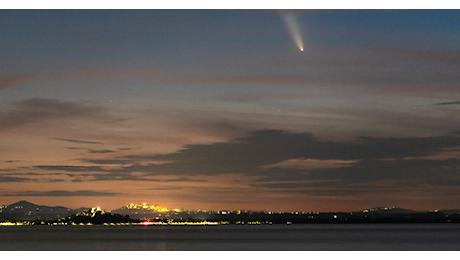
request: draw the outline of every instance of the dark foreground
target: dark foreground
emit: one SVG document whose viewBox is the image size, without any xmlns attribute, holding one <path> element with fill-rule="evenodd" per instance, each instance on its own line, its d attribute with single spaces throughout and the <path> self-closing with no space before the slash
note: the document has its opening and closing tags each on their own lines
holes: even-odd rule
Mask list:
<svg viewBox="0 0 460 260">
<path fill-rule="evenodd" d="M 0 250 L 56 250 L 61 251 L 74 250 L 101 250 L 106 251 L 133 250 L 167 250 L 188 251 L 199 250 L 203 251 L 216 250 L 232 251 L 237 250 L 252 250 L 275 251 L 293 250 L 297 251 L 316 250 L 324 251 L 329 250 L 392 250 L 460 250 L 460 224 L 305 224 L 303 225 L 262 225 L 258 226 L 240 225 L 200 226 L 29 226 L 0 227 Z"/>
</svg>

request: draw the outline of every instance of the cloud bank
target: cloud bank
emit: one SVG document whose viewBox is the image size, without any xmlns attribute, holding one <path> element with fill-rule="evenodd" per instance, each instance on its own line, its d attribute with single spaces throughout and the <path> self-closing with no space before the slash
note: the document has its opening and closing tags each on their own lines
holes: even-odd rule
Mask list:
<svg viewBox="0 0 460 260">
<path fill-rule="evenodd" d="M 54 99 L 32 98 L 29 99 L 17 101 L 13 103 L 14 109 L 6 112 L 0 112 L 0 131 L 18 127 L 29 124 L 43 122 L 53 120 L 57 120 L 83 118 L 97 119 L 99 120 L 114 119 L 107 114 L 104 108 L 100 107 L 93 107 L 84 105 L 74 102 L 65 102 Z M 66 139 L 58 139 L 60 140 L 72 142 L 78 142 L 78 140 Z"/>
<path fill-rule="evenodd" d="M 52 191 L 47 191 L 43 192 L 39 191 L 30 191 L 14 193 L 6 194 L 2 194 L 2 196 L 45 196 L 58 197 L 62 197 L 77 196 L 75 197 L 84 196 L 115 196 L 120 195 L 123 193 L 105 192 L 100 191 L 82 190 L 72 191 L 58 190 L 54 190 Z"/>
<path fill-rule="evenodd" d="M 90 166 L 46 165 L 34 166 L 38 170 L 66 172 L 73 177 L 75 182 L 90 181 L 110 181 L 123 180 L 161 182 L 205 182 L 207 176 L 222 176 L 230 174 L 236 174 L 250 179 L 247 184 L 254 188 L 265 188 L 317 195 L 356 194 L 400 191 L 410 188 L 437 187 L 460 187 L 460 159 L 451 154 L 447 157 L 443 154 L 457 151 L 460 146 L 460 137 L 453 135 L 413 138 L 390 138 L 360 137 L 352 142 L 326 141 L 317 139 L 310 133 L 293 133 L 280 130 L 262 130 L 250 133 L 246 136 L 233 139 L 229 141 L 206 144 L 187 145 L 177 152 L 167 154 L 149 155 L 130 155 L 97 160 L 81 159 L 81 161 L 100 165 Z"/>
</svg>

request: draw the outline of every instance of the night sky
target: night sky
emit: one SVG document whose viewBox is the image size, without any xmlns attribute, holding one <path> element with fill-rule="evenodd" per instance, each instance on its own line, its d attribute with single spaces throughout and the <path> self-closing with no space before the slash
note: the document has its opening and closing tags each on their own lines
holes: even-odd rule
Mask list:
<svg viewBox="0 0 460 260">
<path fill-rule="evenodd" d="M 320 211 L 349 211 L 381 206 L 390 206 L 421 210 L 460 208 L 460 10 L 106 10 L 0 10 L 0 204 L 7 205 L 22 200 L 49 206 L 118 208 L 127 204 L 143 202 L 174 208 L 217 210 Z"/>
</svg>

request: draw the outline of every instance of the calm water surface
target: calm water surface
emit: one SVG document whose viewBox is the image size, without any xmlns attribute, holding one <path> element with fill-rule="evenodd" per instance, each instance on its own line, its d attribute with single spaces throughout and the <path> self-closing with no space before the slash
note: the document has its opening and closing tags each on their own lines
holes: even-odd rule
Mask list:
<svg viewBox="0 0 460 260">
<path fill-rule="evenodd" d="M 62 251 L 73 250 L 100 250 L 107 251 L 130 250 L 175 250 L 180 251 L 207 250 L 262 250 L 266 251 L 273 250 L 279 251 L 288 250 L 354 250 L 460 250 L 460 224 L 303 224 L 305 225 L 262 225 L 258 226 L 240 225 L 216 226 L 34 226 L 0 227 L 0 250 L 57 250 Z"/>
</svg>

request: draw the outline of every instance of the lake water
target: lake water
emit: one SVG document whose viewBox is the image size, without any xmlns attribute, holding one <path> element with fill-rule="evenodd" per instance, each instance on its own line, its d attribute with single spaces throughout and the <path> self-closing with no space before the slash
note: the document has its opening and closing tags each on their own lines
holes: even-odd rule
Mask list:
<svg viewBox="0 0 460 260">
<path fill-rule="evenodd" d="M 50 251 L 85 250 L 112 251 L 125 250 L 129 251 L 148 250 L 207 251 L 211 250 L 240 251 L 247 250 L 256 251 L 313 250 L 317 251 L 344 250 L 360 251 L 365 250 L 460 250 L 460 224 L 299 224 L 295 225 L 263 225 L 257 226 L 243 225 L 199 226 L 22 226 L 0 227 L 0 250 L 43 250 Z"/>
</svg>

